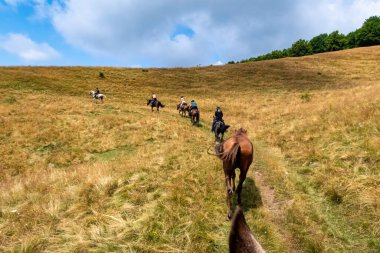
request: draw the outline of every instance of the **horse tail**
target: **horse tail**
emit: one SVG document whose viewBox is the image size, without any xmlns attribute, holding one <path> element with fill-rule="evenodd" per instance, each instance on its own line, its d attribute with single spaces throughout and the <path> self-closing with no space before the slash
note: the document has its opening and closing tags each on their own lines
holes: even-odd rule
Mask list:
<svg viewBox="0 0 380 253">
<path fill-rule="evenodd" d="M 238 155 L 240 152 L 240 146 L 238 142 L 235 142 L 232 146 L 228 151 L 223 153 L 220 158 L 228 164 L 232 166 L 235 165 Z"/>
</svg>

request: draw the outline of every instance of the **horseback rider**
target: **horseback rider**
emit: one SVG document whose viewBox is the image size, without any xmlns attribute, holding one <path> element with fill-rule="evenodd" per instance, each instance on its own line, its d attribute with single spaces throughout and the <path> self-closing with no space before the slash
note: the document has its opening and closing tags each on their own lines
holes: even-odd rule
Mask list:
<svg viewBox="0 0 380 253">
<path fill-rule="evenodd" d="M 181 100 L 179 105 L 178 106 L 178 110 L 181 111 L 181 110 L 186 103 L 187 105 L 187 102 L 186 102 L 184 97 L 182 95 L 180 98 Z"/>
<path fill-rule="evenodd" d="M 99 93 L 100 95 L 100 92 L 98 88 L 96 88 L 94 94 L 94 95 L 96 98 Z"/>
<path fill-rule="evenodd" d="M 215 123 L 219 121 L 223 123 L 224 125 L 223 114 L 223 113 L 220 107 L 218 106 L 217 105 L 216 109 L 215 113 L 214 113 L 212 125 L 211 131 L 214 132 L 215 130 Z"/>
<path fill-rule="evenodd" d="M 156 100 L 157 102 L 157 98 L 156 94 L 153 94 L 152 97 L 151 101 L 151 105 L 155 104 Z"/>
<path fill-rule="evenodd" d="M 191 100 L 191 105 L 190 103 L 189 111 L 191 111 L 193 109 L 198 109 L 197 106 L 197 105 L 195 101 L 196 100 Z"/>
</svg>

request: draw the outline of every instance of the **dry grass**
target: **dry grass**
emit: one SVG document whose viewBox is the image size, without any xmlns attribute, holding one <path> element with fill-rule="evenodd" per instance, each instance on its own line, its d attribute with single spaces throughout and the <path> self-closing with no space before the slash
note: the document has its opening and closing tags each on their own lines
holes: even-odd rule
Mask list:
<svg viewBox="0 0 380 253">
<path fill-rule="evenodd" d="M 246 217 L 251 228 L 262 244 L 270 252 L 380 252 L 380 246 L 380 152 L 380 84 L 377 77 L 380 72 L 380 47 L 371 47 L 305 57 L 214 67 L 181 69 L 142 69 L 60 67 L 0 67 L 0 156 L 0 251 L 9 252 L 227 252 L 227 241 L 230 225 L 225 219 L 226 214 L 224 181 L 220 161 L 206 154 L 206 150 L 213 140 L 209 128 L 215 106 L 221 105 L 227 122 L 235 129 L 245 127 L 254 143 L 256 160 L 250 171 L 243 190 Z M 192 127 L 189 119 L 181 118 L 174 109 L 181 95 L 197 101 L 201 111 L 201 127 Z M 161 113 L 151 113 L 144 101 L 154 91 L 167 106 Z M 93 104 L 87 93 L 98 86 L 107 96 L 104 104 Z M 99 78 L 99 72 L 104 72 L 105 78 Z"/>
</svg>

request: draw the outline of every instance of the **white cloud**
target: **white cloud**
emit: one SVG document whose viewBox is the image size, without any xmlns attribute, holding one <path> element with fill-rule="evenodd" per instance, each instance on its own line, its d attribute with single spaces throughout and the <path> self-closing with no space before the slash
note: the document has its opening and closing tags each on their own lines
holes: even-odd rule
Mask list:
<svg viewBox="0 0 380 253">
<path fill-rule="evenodd" d="M 0 48 L 4 49 L 10 53 L 14 54 L 26 61 L 43 61 L 55 59 L 59 57 L 60 55 L 55 49 L 51 47 L 46 43 L 36 43 L 26 36 L 21 34 L 17 34 L 11 33 L 4 37 L 0 37 Z"/>
<path fill-rule="evenodd" d="M 26 0 L 4 0 L 5 4 L 12 6 L 16 6 L 20 4 L 25 3 L 28 1 Z"/>
<path fill-rule="evenodd" d="M 342 33 L 346 34 L 355 30 L 361 27 L 365 20 L 371 16 L 380 15 L 380 0 L 353 0 L 349 1 L 345 0 L 337 0 L 333 1 L 329 0 L 322 0 L 318 1 L 318 4 L 311 4 L 315 1 L 309 0 L 305 0 L 298 5 L 300 16 L 299 18 L 304 21 L 300 24 L 300 28 L 306 36 L 304 37 L 313 37 L 321 33 L 330 33 L 337 30 Z"/>
<path fill-rule="evenodd" d="M 221 61 L 217 61 L 217 62 L 212 65 L 218 66 L 223 65 L 225 64 Z"/>
<path fill-rule="evenodd" d="M 309 39 L 321 33 L 329 33 L 335 30 L 345 33 L 352 31 L 360 27 L 367 17 L 380 14 L 380 0 L 323 0 L 319 1 L 309 0 L 286 0 L 280 1 L 248 0 L 196 0 L 188 1 L 166 0 L 155 1 L 149 0 L 56 0 L 47 9 L 46 0 L 33 0 L 41 13 L 50 17 L 55 28 L 69 44 L 93 55 L 103 55 L 114 57 L 128 65 L 157 66 L 181 66 L 208 65 L 217 61 L 227 62 L 231 60 L 240 60 L 279 49 L 290 47 L 293 42 L 301 38 Z M 177 34 L 173 39 L 172 35 L 178 25 L 189 27 L 194 33 L 190 36 Z M 21 0 L 7 0 L 11 2 L 20 2 Z"/>
</svg>

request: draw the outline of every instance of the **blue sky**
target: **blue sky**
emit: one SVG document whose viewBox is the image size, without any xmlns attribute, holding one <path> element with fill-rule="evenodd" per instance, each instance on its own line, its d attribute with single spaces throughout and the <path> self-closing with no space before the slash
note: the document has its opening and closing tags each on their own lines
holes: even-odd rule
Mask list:
<svg viewBox="0 0 380 253">
<path fill-rule="evenodd" d="M 149 67 L 183 67 L 200 65 L 223 64 L 231 60 L 240 60 L 266 53 L 276 49 L 288 48 L 295 41 L 301 38 L 309 39 L 321 33 L 328 33 L 337 30 L 345 34 L 360 27 L 367 17 L 380 14 L 380 0 L 374 0 L 279 0 L 275 1 L 261 0 L 128 0 L 0 0 L 0 66 L 25 65 L 94 66 Z"/>
</svg>

